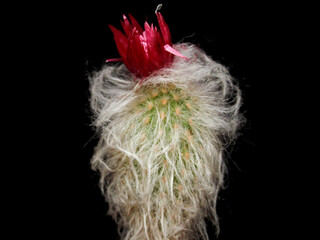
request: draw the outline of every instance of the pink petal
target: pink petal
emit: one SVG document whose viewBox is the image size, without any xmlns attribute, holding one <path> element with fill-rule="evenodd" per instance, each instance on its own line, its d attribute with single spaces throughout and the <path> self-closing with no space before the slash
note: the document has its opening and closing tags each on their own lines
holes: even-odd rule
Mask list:
<svg viewBox="0 0 320 240">
<path fill-rule="evenodd" d="M 145 31 L 149 31 L 150 30 L 150 26 L 147 21 L 145 21 L 144 26 Z"/>
<path fill-rule="evenodd" d="M 111 62 L 117 62 L 122 61 L 122 58 L 110 58 L 112 59 L 108 59 L 105 61 L 106 63 Z"/>
<path fill-rule="evenodd" d="M 128 45 L 128 41 L 124 34 L 122 32 L 111 25 L 109 25 L 110 28 L 113 33 L 117 48 L 119 53 L 121 57 L 124 61 L 126 60 Z"/>
<path fill-rule="evenodd" d="M 163 45 L 161 45 L 161 36 L 153 27 L 151 24 L 151 28 L 146 22 L 145 24 L 145 33 L 144 31 L 145 38 L 147 42 L 148 52 L 147 50 L 148 61 L 148 65 L 149 63 L 151 69 L 158 69 L 162 67 L 163 63 L 162 59 L 163 59 L 162 53 Z"/>
<path fill-rule="evenodd" d="M 159 53 L 161 57 L 160 57 L 162 64 L 162 66 L 165 65 L 166 62 L 170 62 L 172 58 L 172 54 L 171 54 L 164 49 L 164 45 L 165 45 L 162 37 L 160 33 L 158 32 L 156 32 L 157 38 L 157 48 Z"/>
<path fill-rule="evenodd" d="M 181 54 L 181 53 L 174 49 L 170 46 L 167 44 L 164 46 L 164 48 L 166 51 L 171 53 L 179 57 L 186 59 L 189 59 Z"/>
<path fill-rule="evenodd" d="M 128 41 L 127 63 L 127 66 L 130 71 L 134 73 L 138 76 L 144 76 L 148 75 L 147 66 L 148 66 L 145 55 L 143 47 L 139 38 L 140 35 L 139 35 L 138 31 L 134 28 L 130 37 Z"/>
<path fill-rule="evenodd" d="M 130 14 L 128 14 L 132 25 L 134 29 L 135 28 L 138 30 L 139 34 L 142 34 L 143 30 L 142 28 L 135 18 Z"/>
<path fill-rule="evenodd" d="M 165 44 L 169 44 L 171 47 L 172 43 L 171 40 L 171 36 L 169 28 L 160 12 L 158 12 L 156 13 L 157 17 L 161 32 Z"/>
<path fill-rule="evenodd" d="M 120 21 L 126 35 L 128 37 L 130 36 L 132 29 L 131 25 L 129 21 L 125 15 L 123 13 L 123 17 L 124 21 Z"/>
</svg>

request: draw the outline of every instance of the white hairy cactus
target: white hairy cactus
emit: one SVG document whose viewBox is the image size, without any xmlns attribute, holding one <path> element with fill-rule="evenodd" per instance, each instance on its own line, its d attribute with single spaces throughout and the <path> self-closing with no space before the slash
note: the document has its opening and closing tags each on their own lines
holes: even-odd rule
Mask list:
<svg viewBox="0 0 320 240">
<path fill-rule="evenodd" d="M 225 148 L 235 137 L 241 119 L 239 109 L 241 102 L 240 91 L 225 67 L 214 61 L 201 50 L 192 44 L 178 44 L 173 46 L 189 60 L 175 57 L 171 66 L 158 70 L 140 82 L 131 75 L 123 64 L 108 65 L 91 77 L 91 106 L 95 116 L 94 124 L 101 137 L 92 160 L 92 167 L 101 173 L 101 188 L 109 205 L 109 213 L 117 222 L 122 240 L 174 240 L 209 239 L 206 230 L 205 218 L 209 218 L 219 231 L 218 218 L 216 212 L 217 193 L 223 184 L 225 166 L 223 155 Z"/>
</svg>

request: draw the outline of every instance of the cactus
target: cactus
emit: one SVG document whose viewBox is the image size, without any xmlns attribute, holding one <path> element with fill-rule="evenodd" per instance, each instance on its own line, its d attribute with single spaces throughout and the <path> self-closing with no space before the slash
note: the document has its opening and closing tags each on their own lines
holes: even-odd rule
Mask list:
<svg viewBox="0 0 320 240">
<path fill-rule="evenodd" d="M 107 62 L 122 61 L 124 64 L 108 65 L 91 76 L 91 105 L 94 115 L 94 125 L 98 132 L 100 139 L 91 162 L 93 168 L 101 173 L 100 183 L 101 189 L 109 205 L 109 213 L 117 223 L 122 240 L 184 240 L 201 239 L 208 240 L 205 219 L 209 218 L 219 233 L 219 224 L 216 208 L 218 192 L 223 185 L 225 166 L 223 155 L 224 150 L 235 138 L 237 129 L 242 119 L 239 110 L 241 103 L 240 91 L 225 67 L 214 61 L 201 50 L 192 44 L 172 44 L 168 26 L 159 12 L 161 5 L 155 9 L 161 33 L 156 27 L 145 22 L 144 30 L 130 14 L 130 21 L 124 14 L 122 23 L 124 33 L 110 25 L 120 57 L 106 60 Z"/>
<path fill-rule="evenodd" d="M 100 135 L 100 140 L 92 160 L 92 166 L 101 173 L 101 188 L 109 205 L 109 213 L 118 224 L 122 239 L 127 240 L 139 239 L 140 240 L 207 239 L 205 219 L 209 218 L 219 231 L 218 218 L 216 212 L 216 204 L 218 192 L 223 183 L 225 167 L 223 156 L 224 149 L 235 137 L 241 118 L 239 111 L 241 102 L 240 91 L 225 67 L 214 61 L 198 48 L 190 44 L 180 44 L 173 46 L 190 60 L 175 57 L 170 68 L 163 68 L 146 77 L 143 82 L 137 82 L 124 65 L 114 65 L 105 67 L 91 77 L 91 104 L 95 117 L 94 123 Z"/>
</svg>

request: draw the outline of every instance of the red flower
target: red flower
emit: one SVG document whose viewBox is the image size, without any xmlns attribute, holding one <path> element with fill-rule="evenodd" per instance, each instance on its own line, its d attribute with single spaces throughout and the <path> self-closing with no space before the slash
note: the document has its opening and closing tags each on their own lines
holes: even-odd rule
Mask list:
<svg viewBox="0 0 320 240">
<path fill-rule="evenodd" d="M 173 55 L 188 59 L 176 50 L 172 48 L 171 35 L 168 26 L 164 20 L 163 16 L 158 12 L 156 12 L 157 17 L 161 32 L 151 24 L 151 27 L 146 21 L 144 25 L 144 31 L 135 18 L 133 18 L 129 13 L 130 23 L 127 17 L 124 14 L 121 23 L 124 33 L 110 25 L 109 26 L 113 33 L 117 48 L 121 58 L 109 59 L 105 62 L 118 61 L 123 61 L 129 71 L 136 75 L 138 77 L 146 77 L 154 71 L 162 68 L 168 65 L 172 61 Z"/>
</svg>

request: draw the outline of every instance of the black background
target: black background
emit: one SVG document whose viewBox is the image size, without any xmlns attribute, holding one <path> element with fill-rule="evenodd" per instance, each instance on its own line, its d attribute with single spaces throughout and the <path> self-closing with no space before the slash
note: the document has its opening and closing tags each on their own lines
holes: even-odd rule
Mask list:
<svg viewBox="0 0 320 240">
<path fill-rule="evenodd" d="M 286 177 L 279 170 L 280 161 L 287 161 L 279 149 L 283 148 L 283 128 L 286 123 L 281 116 L 281 110 L 289 104 L 283 95 L 284 73 L 279 69 L 285 69 L 284 58 L 288 47 L 286 36 L 295 23 L 286 13 L 290 11 L 290 6 L 282 6 L 272 2 L 242 3 L 207 1 L 105 1 L 105 4 L 78 2 L 74 5 L 60 4 L 54 2 L 43 5 L 27 5 L 34 10 L 29 12 L 17 23 L 24 28 L 19 34 L 25 38 L 22 46 L 28 67 L 25 73 L 30 77 L 31 81 L 21 83 L 21 88 L 28 87 L 27 103 L 20 103 L 28 106 L 27 120 L 29 128 L 24 143 L 31 158 L 26 166 L 33 168 L 32 174 L 29 170 L 22 187 L 25 191 L 17 197 L 22 207 L 27 213 L 14 215 L 14 224 L 18 222 L 26 227 L 22 230 L 32 236 L 49 237 L 69 237 L 73 239 L 84 237 L 91 239 L 118 239 L 116 223 L 107 214 L 108 206 L 98 188 L 99 175 L 90 169 L 90 159 L 97 141 L 91 122 L 88 76 L 92 71 L 100 69 L 108 58 L 119 57 L 108 23 L 120 29 L 122 14 L 130 13 L 142 24 L 146 19 L 150 23 L 158 24 L 154 12 L 158 3 L 164 4 L 161 12 L 170 28 L 173 42 L 191 42 L 201 47 L 215 60 L 227 66 L 232 76 L 236 78 L 243 93 L 243 104 L 242 111 L 247 120 L 246 124 L 242 127 L 239 138 L 235 146 L 229 149 L 227 163 L 229 170 L 226 180 L 226 188 L 219 194 L 218 213 L 220 218 L 221 232 L 218 239 L 259 239 L 283 236 L 289 232 L 284 225 L 288 204 L 283 198 L 287 190 Z M 210 239 L 216 239 L 212 227 L 208 224 Z"/>
</svg>

